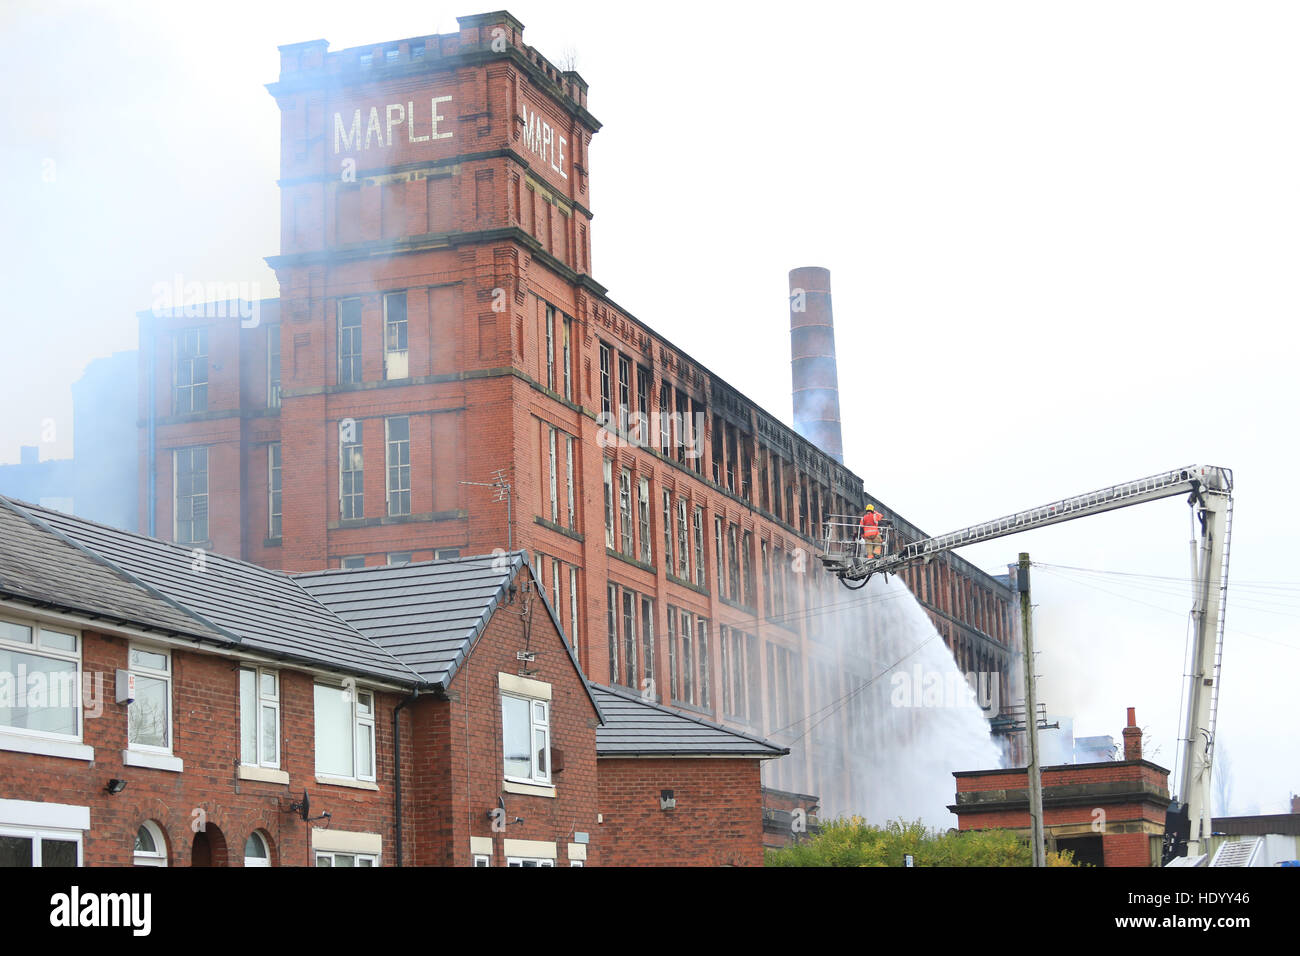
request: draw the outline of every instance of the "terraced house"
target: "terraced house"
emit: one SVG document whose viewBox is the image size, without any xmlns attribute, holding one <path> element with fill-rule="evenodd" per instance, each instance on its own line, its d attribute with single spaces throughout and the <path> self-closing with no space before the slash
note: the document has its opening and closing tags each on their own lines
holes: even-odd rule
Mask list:
<svg viewBox="0 0 1300 956">
<path fill-rule="evenodd" d="M 560 866 L 685 863 L 752 865 L 761 863 L 760 763 L 786 752 L 775 745 L 586 681 L 525 552 L 292 576 L 0 497 L 0 865 L 297 865 L 370 867 L 386 865 Z M 736 805 L 753 810 L 733 820 Z"/>
</svg>

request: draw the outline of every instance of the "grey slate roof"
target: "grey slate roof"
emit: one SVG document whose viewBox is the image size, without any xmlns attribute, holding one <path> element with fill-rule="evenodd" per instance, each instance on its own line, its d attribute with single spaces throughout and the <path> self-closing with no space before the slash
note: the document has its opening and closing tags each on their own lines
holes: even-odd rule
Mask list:
<svg viewBox="0 0 1300 956">
<path fill-rule="evenodd" d="M 298 573 L 292 579 L 318 602 L 343 619 L 429 683 L 445 689 L 498 606 L 504 601 L 508 585 L 526 562 L 523 551 L 494 557 L 490 555 L 391 566 Z"/>
<path fill-rule="evenodd" d="M 509 586 L 523 567 L 535 582 L 526 551 L 517 552 L 420 562 L 397 566 L 303 572 L 293 577 L 313 597 L 432 684 L 446 690 L 494 613 L 507 599 Z M 570 649 L 569 641 L 541 586 L 536 591 L 556 628 L 572 665 L 583 681 L 599 717 L 602 710 Z"/>
<path fill-rule="evenodd" d="M 765 740 L 643 699 L 630 689 L 591 685 L 605 723 L 597 729 L 597 753 L 599 757 L 638 756 L 711 756 L 772 758 L 787 754 L 789 750 Z"/>
<path fill-rule="evenodd" d="M 191 549 L 29 504 L 9 502 L 17 514 L 25 513 L 36 527 L 42 526 L 86 549 L 116 570 L 120 578 L 133 578 L 141 586 L 184 606 L 191 624 L 202 624 L 242 647 L 319 666 L 378 677 L 409 685 L 420 683 L 417 674 L 312 598 L 291 576 L 214 553 L 204 553 L 202 570 L 196 570 Z M 54 563 L 47 559 L 40 562 L 44 567 Z"/>
<path fill-rule="evenodd" d="M 104 562 L 35 524 L 10 499 L 0 498 L 0 595 L 138 628 L 217 641 L 229 641 L 227 637 L 175 605 L 141 587 Z"/>
</svg>

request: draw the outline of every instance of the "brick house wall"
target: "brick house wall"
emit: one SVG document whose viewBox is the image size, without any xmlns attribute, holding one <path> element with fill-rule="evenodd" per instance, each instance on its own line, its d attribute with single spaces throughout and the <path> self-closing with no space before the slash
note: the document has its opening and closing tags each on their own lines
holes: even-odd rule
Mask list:
<svg viewBox="0 0 1300 956">
<path fill-rule="evenodd" d="M 422 865 L 471 865 L 471 838 L 488 841 L 492 866 L 506 865 L 506 839 L 555 843 L 558 865 L 567 865 L 575 831 L 592 834 L 584 859 L 591 865 L 623 865 L 627 863 L 597 831 L 596 739 L 597 711 L 565 649 L 562 636 L 534 594 L 527 641 L 519 604 L 505 606 L 495 613 L 469 658 L 451 681 L 446 700 L 429 700 L 416 707 L 413 742 L 418 755 L 411 821 L 416 860 Z M 521 665 L 515 654 L 526 646 L 536 653 L 528 678 L 549 685 L 551 696 L 550 719 L 554 796 L 507 792 L 509 785 L 504 778 L 500 674 L 518 675 Z M 490 814 L 502 797 L 508 822 L 520 817 L 525 822 L 494 829 Z M 530 573 L 521 569 L 517 582 L 522 586 Z"/>
<path fill-rule="evenodd" d="M 171 648 L 173 753 L 184 761 L 183 772 L 124 765 L 123 751 L 127 749 L 127 705 L 116 703 L 115 672 L 128 667 L 129 638 L 84 630 L 82 671 L 102 679 L 101 715 L 83 712 L 83 743 L 94 748 L 94 762 L 0 750 L 0 798 L 89 806 L 91 827 L 84 835 L 83 857 L 85 865 L 132 865 L 135 831 L 147 820 L 156 821 L 168 843 L 168 865 L 189 866 L 198 823 L 205 818 L 209 843 L 223 846 L 226 865 L 242 866 L 245 841 L 255 829 L 266 833 L 275 865 L 308 865 L 312 862 L 310 825 L 282 810 L 308 790 L 314 815 L 329 810 L 331 829 L 380 834 L 386 858 L 392 843 L 392 724 L 383 718 L 402 697 L 377 691 L 376 747 L 377 767 L 375 790 L 317 783 L 315 772 L 313 676 L 271 664 L 281 677 L 281 768 L 288 773 L 288 785 L 239 778 L 239 694 L 237 658 Z M 104 791 L 110 778 L 126 779 L 126 789 L 113 796 Z"/>
<path fill-rule="evenodd" d="M 599 761 L 600 807 L 604 823 L 599 827 L 601 839 L 621 865 L 652 866 L 761 866 L 763 861 L 762 808 L 759 760 L 738 758 L 694 759 L 601 757 Z M 676 805 L 674 809 L 661 810 L 660 790 L 673 789 Z"/>
</svg>

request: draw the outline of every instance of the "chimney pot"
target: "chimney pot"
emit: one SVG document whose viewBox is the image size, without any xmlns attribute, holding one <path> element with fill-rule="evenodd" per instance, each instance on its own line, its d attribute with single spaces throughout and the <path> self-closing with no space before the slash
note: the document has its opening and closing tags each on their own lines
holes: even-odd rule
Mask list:
<svg viewBox="0 0 1300 956">
<path fill-rule="evenodd" d="M 1127 712 L 1127 725 L 1122 732 L 1124 752 L 1124 761 L 1142 760 L 1142 731 L 1136 724 L 1135 707 L 1128 707 Z"/>
</svg>

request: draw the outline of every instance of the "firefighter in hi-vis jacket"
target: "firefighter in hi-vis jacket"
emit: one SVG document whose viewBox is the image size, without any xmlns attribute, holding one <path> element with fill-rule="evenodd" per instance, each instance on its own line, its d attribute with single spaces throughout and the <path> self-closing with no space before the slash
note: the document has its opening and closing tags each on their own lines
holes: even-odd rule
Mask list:
<svg viewBox="0 0 1300 956">
<path fill-rule="evenodd" d="M 860 523 L 859 534 L 859 539 L 865 543 L 867 558 L 879 558 L 883 552 L 883 540 L 880 529 L 880 516 L 876 513 L 873 505 L 868 504 Z"/>
</svg>

